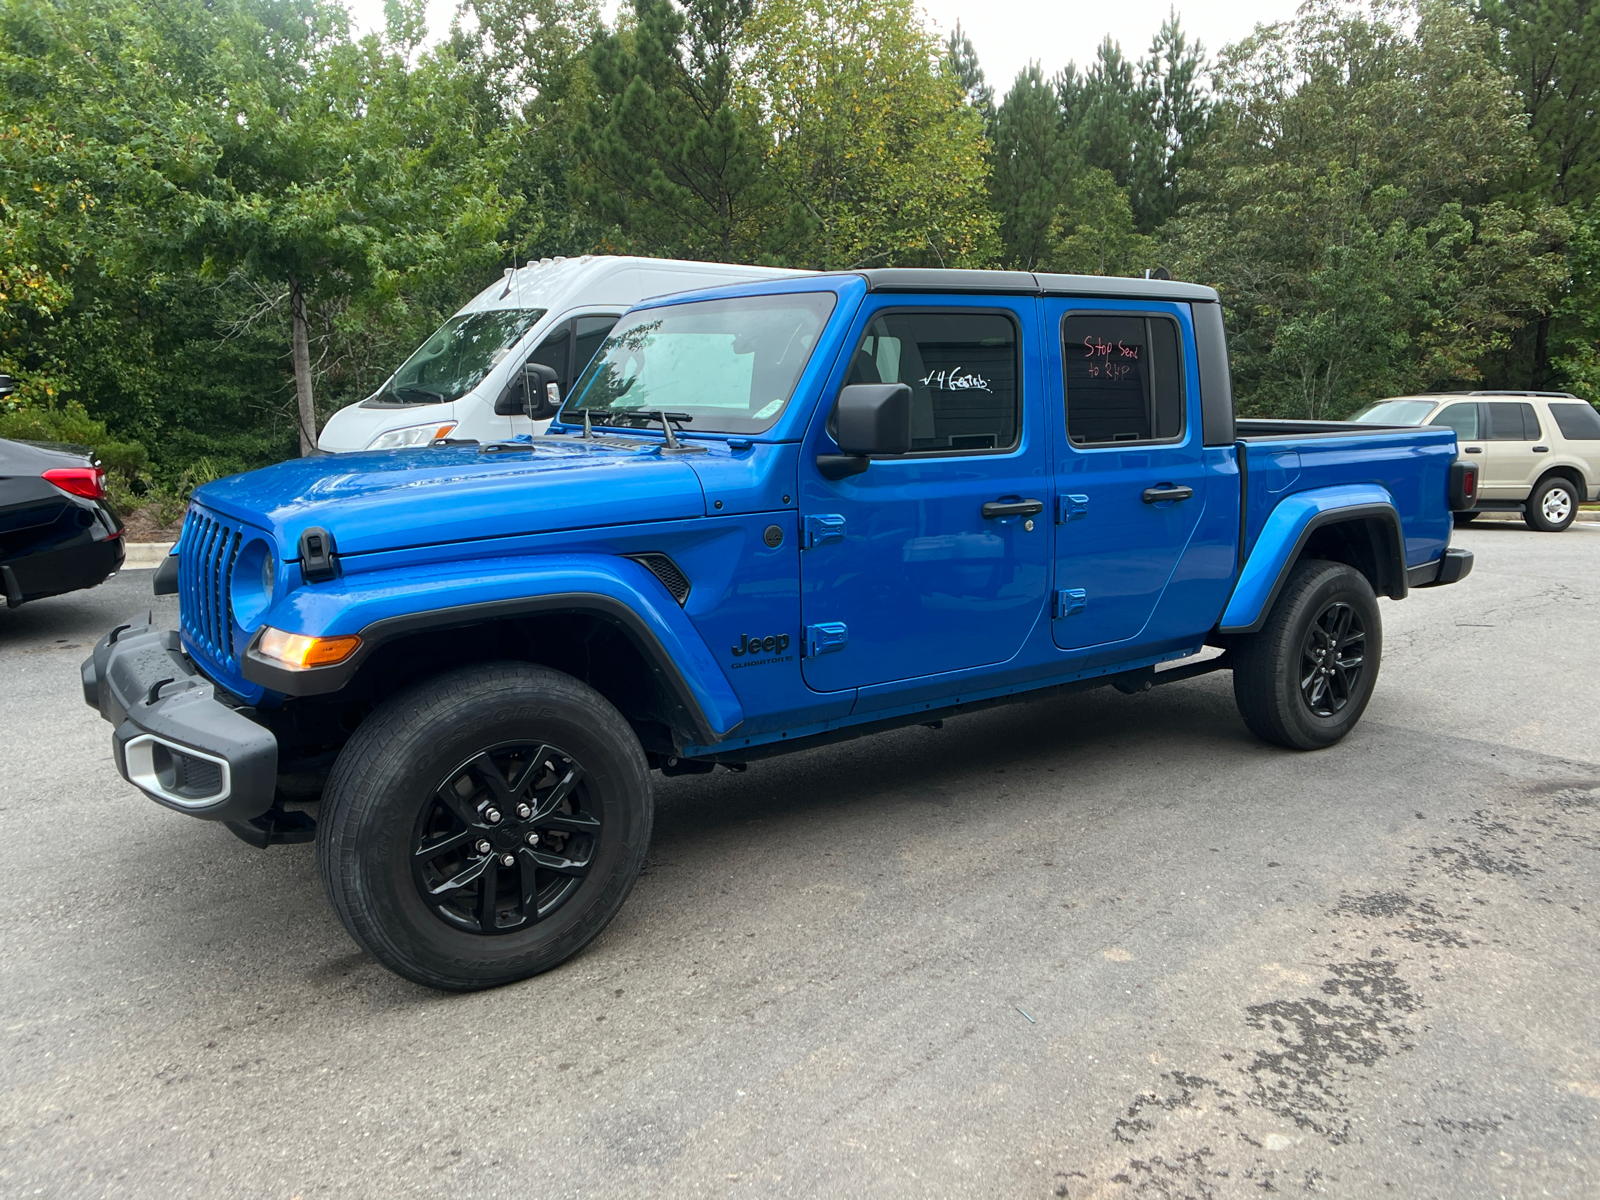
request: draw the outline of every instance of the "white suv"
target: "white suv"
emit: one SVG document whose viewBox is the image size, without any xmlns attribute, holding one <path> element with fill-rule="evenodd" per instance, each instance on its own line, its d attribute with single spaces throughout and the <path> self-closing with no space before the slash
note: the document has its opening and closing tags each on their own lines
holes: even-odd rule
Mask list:
<svg viewBox="0 0 1600 1200">
<path fill-rule="evenodd" d="M 1469 521 L 1475 513 L 1490 511 L 1521 511 L 1529 527 L 1544 532 L 1562 532 L 1574 521 L 1580 503 L 1600 499 L 1600 411 L 1569 393 L 1484 391 L 1390 398 L 1371 405 L 1351 419 L 1358 422 L 1383 425 L 1438 425 L 1455 429 L 1461 454 L 1480 456 L 1479 497 L 1474 512 L 1457 514 L 1458 521 Z"/>
</svg>

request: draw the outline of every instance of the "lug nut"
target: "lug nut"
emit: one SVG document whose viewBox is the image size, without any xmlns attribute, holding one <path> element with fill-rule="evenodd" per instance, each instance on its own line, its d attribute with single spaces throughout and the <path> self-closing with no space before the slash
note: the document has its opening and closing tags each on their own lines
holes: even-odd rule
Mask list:
<svg viewBox="0 0 1600 1200">
<path fill-rule="evenodd" d="M 532 815 L 532 809 L 526 804 L 519 804 L 517 808 L 517 814 L 519 818 L 526 820 Z"/>
<path fill-rule="evenodd" d="M 492 848 L 490 843 L 486 840 L 479 840 L 475 847 L 478 853 L 483 854 L 489 853 Z"/>
<path fill-rule="evenodd" d="M 536 832 L 529 832 L 525 838 L 529 846 L 537 846 L 540 841 L 540 835 Z"/>
<path fill-rule="evenodd" d="M 500 822 L 502 818 L 502 814 L 496 809 L 492 808 L 488 808 L 484 814 L 485 819 L 492 824 Z"/>
<path fill-rule="evenodd" d="M 514 866 L 515 862 L 514 856 L 508 853 L 503 855 L 500 860 L 501 865 L 508 868 Z"/>
</svg>

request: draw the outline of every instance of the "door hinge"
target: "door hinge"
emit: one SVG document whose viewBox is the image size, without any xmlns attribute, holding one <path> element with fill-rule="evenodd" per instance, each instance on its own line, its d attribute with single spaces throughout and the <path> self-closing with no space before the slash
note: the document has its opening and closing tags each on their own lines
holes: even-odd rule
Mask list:
<svg viewBox="0 0 1600 1200">
<path fill-rule="evenodd" d="M 829 622 L 807 625 L 804 632 L 804 656 L 810 658 L 841 649 L 846 645 L 848 633 L 846 624 L 841 622 Z"/>
<path fill-rule="evenodd" d="M 1087 594 L 1085 589 L 1062 589 L 1055 592 L 1052 615 L 1054 619 L 1062 619 L 1082 612 L 1086 609 Z"/>
<path fill-rule="evenodd" d="M 1085 518 L 1088 512 L 1089 496 L 1080 494 L 1059 494 L 1058 499 L 1057 523 L 1062 524 Z"/>
<path fill-rule="evenodd" d="M 845 516 L 836 514 L 807 515 L 804 520 L 804 534 L 803 547 L 809 549 L 829 543 L 844 540 L 846 524 Z"/>
</svg>

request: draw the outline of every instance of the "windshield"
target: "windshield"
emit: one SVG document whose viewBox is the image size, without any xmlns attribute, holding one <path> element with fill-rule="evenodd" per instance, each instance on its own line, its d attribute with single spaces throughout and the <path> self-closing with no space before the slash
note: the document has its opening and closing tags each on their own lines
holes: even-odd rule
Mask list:
<svg viewBox="0 0 1600 1200">
<path fill-rule="evenodd" d="M 1383 425 L 1420 425 L 1435 408 L 1438 401 L 1425 399 L 1399 399 L 1381 401 L 1368 406 L 1350 419 L 1355 422 Z"/>
<path fill-rule="evenodd" d="M 563 419 L 581 421 L 585 411 L 597 423 L 638 423 L 643 415 L 667 410 L 677 420 L 691 421 L 690 432 L 756 433 L 769 429 L 784 409 L 836 301 L 830 291 L 693 302 L 630 314 L 616 326 L 573 389 Z"/>
<path fill-rule="evenodd" d="M 470 392 L 544 314 L 543 308 L 473 312 L 451 317 L 410 356 L 376 398 L 393 402 L 422 404 L 450 402 Z"/>
</svg>

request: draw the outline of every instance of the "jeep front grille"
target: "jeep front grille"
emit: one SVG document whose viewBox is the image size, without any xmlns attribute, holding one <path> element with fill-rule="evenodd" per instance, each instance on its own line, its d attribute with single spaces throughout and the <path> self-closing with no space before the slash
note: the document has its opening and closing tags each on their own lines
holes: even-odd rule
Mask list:
<svg viewBox="0 0 1600 1200">
<path fill-rule="evenodd" d="M 243 541 L 241 529 L 233 523 L 191 505 L 182 534 L 179 567 L 180 619 L 185 638 L 215 663 L 234 671 L 238 664 L 233 644 L 231 602 L 231 573 Z"/>
</svg>

